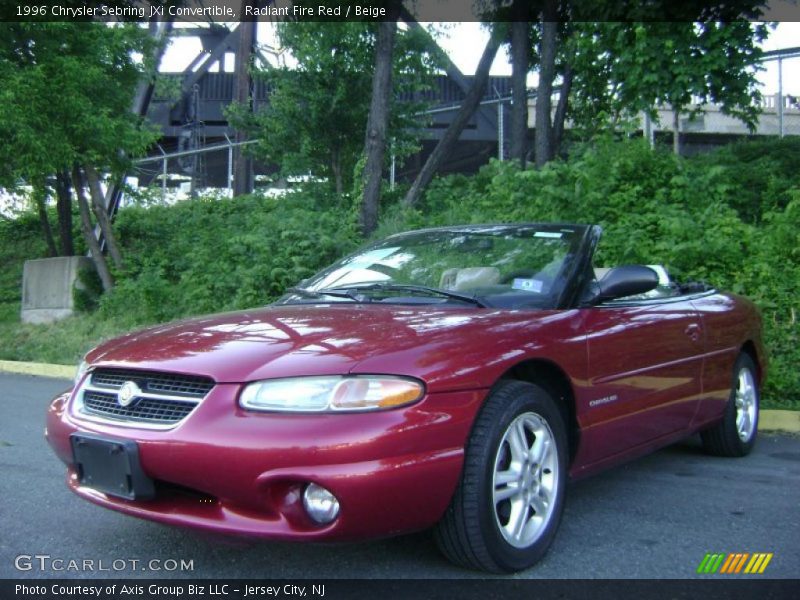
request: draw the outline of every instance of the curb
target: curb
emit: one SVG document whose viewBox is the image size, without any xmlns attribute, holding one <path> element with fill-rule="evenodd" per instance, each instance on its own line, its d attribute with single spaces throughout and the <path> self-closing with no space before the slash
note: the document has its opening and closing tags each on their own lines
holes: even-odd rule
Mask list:
<svg viewBox="0 0 800 600">
<path fill-rule="evenodd" d="M 61 365 L 42 363 L 0 360 L 0 372 L 14 373 L 54 378 L 74 379 L 77 367 L 73 366 Z"/>
<path fill-rule="evenodd" d="M 800 411 L 778 410 L 761 410 L 759 413 L 759 418 L 758 429 L 764 431 L 775 431 L 793 433 L 800 433 Z"/>
<path fill-rule="evenodd" d="M 0 372 L 23 374 L 44 377 L 68 379 L 72 381 L 76 372 L 76 367 L 72 366 L 30 362 L 0 360 Z M 759 415 L 759 422 L 758 427 L 760 431 L 769 431 L 789 433 L 800 433 L 800 411 L 780 410 L 760 410 Z"/>
</svg>

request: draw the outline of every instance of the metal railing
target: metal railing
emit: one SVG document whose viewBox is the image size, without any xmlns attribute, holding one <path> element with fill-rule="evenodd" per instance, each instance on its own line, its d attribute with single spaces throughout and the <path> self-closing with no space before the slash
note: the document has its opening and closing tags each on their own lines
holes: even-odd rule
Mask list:
<svg viewBox="0 0 800 600">
<path fill-rule="evenodd" d="M 140 158 L 133 161 L 134 166 L 144 165 L 150 163 L 161 163 L 161 190 L 162 202 L 166 200 L 167 190 L 169 160 L 173 159 L 218 151 L 223 151 L 227 150 L 227 187 L 229 194 L 233 194 L 233 174 L 234 148 L 253 144 L 258 142 L 258 140 L 248 140 L 240 142 L 231 141 L 229 137 L 225 135 L 226 142 L 206 146 L 185 151 L 165 152 L 161 146 L 157 146 L 162 155 L 157 155 Z"/>
</svg>

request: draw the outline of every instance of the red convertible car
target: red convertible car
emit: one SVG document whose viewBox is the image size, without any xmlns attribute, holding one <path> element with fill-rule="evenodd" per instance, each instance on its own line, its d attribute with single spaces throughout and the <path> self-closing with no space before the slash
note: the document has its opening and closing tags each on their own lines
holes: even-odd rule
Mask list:
<svg viewBox="0 0 800 600">
<path fill-rule="evenodd" d="M 670 283 L 664 268 L 633 265 L 600 268 L 593 263 L 600 227 L 583 225 L 515 224 L 449 227 L 398 234 L 364 248 L 305 281 L 271 306 L 161 325 L 108 341 L 89 352 L 76 377 L 74 389 L 54 399 L 47 415 L 46 438 L 67 468 L 67 484 L 79 496 L 105 507 L 162 523 L 271 539 L 328 541 L 386 536 L 434 527 L 436 541 L 446 556 L 459 565 L 494 572 L 516 571 L 533 565 L 551 545 L 563 511 L 566 480 L 588 475 L 700 432 L 706 448 L 716 455 L 741 456 L 750 452 L 757 434 L 759 388 L 766 371 L 759 313 L 749 300 L 698 284 Z"/>
</svg>

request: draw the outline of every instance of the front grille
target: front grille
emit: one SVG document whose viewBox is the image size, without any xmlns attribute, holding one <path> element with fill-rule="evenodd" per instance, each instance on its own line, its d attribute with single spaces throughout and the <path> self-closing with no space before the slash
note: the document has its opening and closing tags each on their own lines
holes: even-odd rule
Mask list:
<svg viewBox="0 0 800 600">
<path fill-rule="evenodd" d="M 183 419 L 193 410 L 197 403 L 163 399 L 143 398 L 136 400 L 131 405 L 124 407 L 118 404 L 116 394 L 92 391 L 85 391 L 83 397 L 84 407 L 87 412 L 97 414 L 104 415 L 123 420 L 159 423 L 176 423 Z"/>
<path fill-rule="evenodd" d="M 101 368 L 95 370 L 83 385 L 80 404 L 80 410 L 85 414 L 127 422 L 147 424 L 152 427 L 171 427 L 183 420 L 214 387 L 215 382 L 208 377 L 114 368 Z M 118 392 L 126 382 L 134 382 L 142 392 L 135 395 L 128 406 L 121 406 Z"/>
<path fill-rule="evenodd" d="M 185 396 L 189 398 L 202 398 L 214 387 L 214 381 L 207 377 L 122 369 L 101 368 L 94 371 L 91 378 L 91 385 L 104 388 L 118 389 L 127 381 L 133 381 L 145 392 L 156 394 L 160 393 L 177 396 Z"/>
</svg>

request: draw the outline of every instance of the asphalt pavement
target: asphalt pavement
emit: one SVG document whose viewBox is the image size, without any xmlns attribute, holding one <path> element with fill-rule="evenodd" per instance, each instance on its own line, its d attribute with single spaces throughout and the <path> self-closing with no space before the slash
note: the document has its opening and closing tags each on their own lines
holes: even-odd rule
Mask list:
<svg viewBox="0 0 800 600">
<path fill-rule="evenodd" d="M 454 567 L 439 555 L 429 532 L 385 540 L 339 545 L 274 543 L 216 537 L 135 519 L 87 503 L 67 490 L 64 468 L 43 439 L 44 415 L 50 398 L 70 385 L 64 380 L 0 373 L 0 578 L 78 577 L 273 578 L 463 578 L 483 576 Z M 730 577 L 797 578 L 800 565 L 800 437 L 789 434 L 762 434 L 752 455 L 743 459 L 723 459 L 704 455 L 696 438 L 596 476 L 570 485 L 562 526 L 548 555 L 536 566 L 511 578 L 693 578 L 706 553 L 764 552 L 774 554 L 763 575 Z M 191 562 L 192 570 L 181 570 L 178 564 Z M 91 561 L 92 568 L 83 569 L 84 561 Z"/>
</svg>

